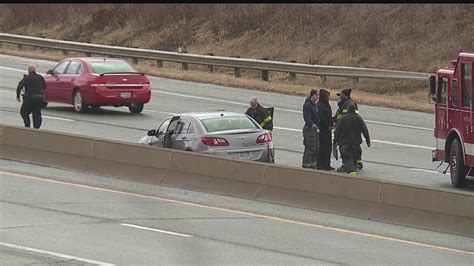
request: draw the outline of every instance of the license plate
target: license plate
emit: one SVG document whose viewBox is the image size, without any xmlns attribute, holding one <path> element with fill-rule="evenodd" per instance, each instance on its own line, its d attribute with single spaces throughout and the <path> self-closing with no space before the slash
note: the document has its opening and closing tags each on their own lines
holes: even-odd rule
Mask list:
<svg viewBox="0 0 474 266">
<path fill-rule="evenodd" d="M 132 94 L 131 92 L 121 92 L 120 95 L 120 97 L 128 99 L 129 98 L 131 98 Z"/>
<path fill-rule="evenodd" d="M 252 154 L 249 152 L 245 152 L 243 153 L 239 153 L 239 159 L 244 160 L 250 160 L 252 158 Z"/>
</svg>

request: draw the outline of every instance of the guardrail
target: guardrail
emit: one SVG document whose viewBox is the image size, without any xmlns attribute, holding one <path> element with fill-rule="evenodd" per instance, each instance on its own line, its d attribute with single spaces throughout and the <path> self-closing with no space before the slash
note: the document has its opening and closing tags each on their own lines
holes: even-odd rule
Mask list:
<svg viewBox="0 0 474 266">
<path fill-rule="evenodd" d="M 268 80 L 268 71 L 282 72 L 286 72 L 290 73 L 290 79 L 294 79 L 296 74 L 300 74 L 321 76 L 321 81 L 324 82 L 327 76 L 352 78 L 357 81 L 359 78 L 382 79 L 426 80 L 428 80 L 429 73 L 410 72 L 379 69 L 362 68 L 339 66 L 314 65 L 265 60 L 226 57 L 218 56 L 191 54 L 144 49 L 113 46 L 59 40 L 51 39 L 0 33 L 0 43 L 6 43 L 39 47 L 68 51 L 85 52 L 87 57 L 93 54 L 99 54 L 134 58 L 135 62 L 138 59 L 146 59 L 157 60 L 157 65 L 161 67 L 163 61 L 177 62 L 183 64 L 183 69 L 187 69 L 187 64 L 208 65 L 211 72 L 214 66 L 229 67 L 234 68 L 235 77 L 240 77 L 240 69 L 249 69 L 262 70 L 262 80 Z"/>
</svg>

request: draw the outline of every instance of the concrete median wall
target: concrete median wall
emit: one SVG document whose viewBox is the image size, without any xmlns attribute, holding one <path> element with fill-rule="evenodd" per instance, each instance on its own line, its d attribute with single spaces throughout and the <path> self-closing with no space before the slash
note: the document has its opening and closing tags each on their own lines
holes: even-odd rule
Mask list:
<svg viewBox="0 0 474 266">
<path fill-rule="evenodd" d="M 200 154 L 150 147 L 137 144 L 59 133 L 43 130 L 36 130 L 4 125 L 0 125 L 0 158 L 21 161 L 124 179 L 153 184 L 208 192 L 282 204 L 355 217 L 463 235 L 474 236 L 474 197 L 472 193 L 439 189 L 379 180 L 371 178 L 353 177 L 341 174 L 252 162 L 238 161 Z"/>
</svg>

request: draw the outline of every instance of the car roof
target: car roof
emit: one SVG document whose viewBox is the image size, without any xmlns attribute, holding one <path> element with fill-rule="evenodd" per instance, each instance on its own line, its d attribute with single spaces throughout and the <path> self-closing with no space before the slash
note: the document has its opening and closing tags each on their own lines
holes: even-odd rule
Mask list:
<svg viewBox="0 0 474 266">
<path fill-rule="evenodd" d="M 113 58 L 95 57 L 70 57 L 72 58 L 67 58 L 63 60 L 81 60 L 85 62 L 89 62 L 106 61 L 124 61 L 123 59 L 117 58 Z"/>
<path fill-rule="evenodd" d="M 202 119 L 212 118 L 219 117 L 241 116 L 246 116 L 245 114 L 241 113 L 232 112 L 226 111 L 204 111 L 200 112 L 190 112 L 179 114 L 179 116 L 189 116 L 194 117 L 201 120 Z"/>
</svg>

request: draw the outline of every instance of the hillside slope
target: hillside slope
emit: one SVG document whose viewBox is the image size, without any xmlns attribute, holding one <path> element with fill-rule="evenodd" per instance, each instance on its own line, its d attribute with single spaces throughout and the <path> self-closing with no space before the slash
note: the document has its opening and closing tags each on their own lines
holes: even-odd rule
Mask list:
<svg viewBox="0 0 474 266">
<path fill-rule="evenodd" d="M 423 72 L 432 72 L 449 64 L 459 51 L 474 51 L 474 4 L 267 4 L 50 4 L 23 5 L 19 4 L 2 4 L 0 8 L 0 31 L 10 33 L 104 44 L 175 51 L 180 45 L 191 53 L 211 53 L 224 56 L 238 55 L 247 58 L 258 58 L 267 57 L 271 60 L 294 61 L 305 63 L 377 68 Z M 396 82 L 379 82 L 371 86 L 361 86 L 361 90 L 379 93 L 412 93 L 426 89 L 426 83 L 408 83 L 403 86 Z"/>
</svg>

